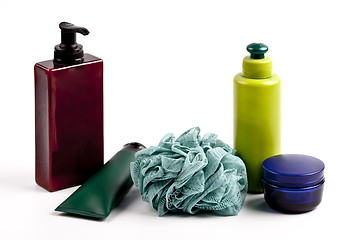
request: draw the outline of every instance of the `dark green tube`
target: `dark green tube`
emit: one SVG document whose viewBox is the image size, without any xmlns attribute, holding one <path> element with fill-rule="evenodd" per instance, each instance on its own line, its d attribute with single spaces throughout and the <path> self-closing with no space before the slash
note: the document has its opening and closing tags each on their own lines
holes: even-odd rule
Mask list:
<svg viewBox="0 0 360 240">
<path fill-rule="evenodd" d="M 98 218 L 105 218 L 109 215 L 111 211 L 121 200 L 126 194 L 133 184 L 130 174 L 130 162 L 135 161 L 135 152 L 145 148 L 141 143 L 129 143 L 124 146 L 122 150 L 117 153 L 96 173 L 90 178 L 60 205 L 54 210 L 68 213 L 77 214 L 89 217 Z"/>
</svg>

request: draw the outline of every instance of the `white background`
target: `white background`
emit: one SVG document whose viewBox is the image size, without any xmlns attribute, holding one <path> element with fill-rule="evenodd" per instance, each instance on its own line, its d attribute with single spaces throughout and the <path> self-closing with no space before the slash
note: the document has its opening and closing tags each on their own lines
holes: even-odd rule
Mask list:
<svg viewBox="0 0 360 240">
<path fill-rule="evenodd" d="M 0 7 L 0 74 L 1 78 L 0 97 L 1 110 L 0 211 L 0 239 L 242 239 L 355 239 L 359 237 L 359 192 L 360 142 L 359 138 L 360 68 L 360 18 L 358 1 L 225 1 L 88 1 L 30 1 L 2 0 Z M 203 134 L 210 131 L 218 134 L 220 139 L 232 145 L 232 80 L 234 75 L 241 71 L 242 58 L 247 55 L 246 45 L 253 42 L 265 42 L 269 47 L 268 56 L 272 57 L 274 70 L 282 79 L 282 152 L 308 154 L 322 159 L 326 164 L 325 174 L 326 180 L 323 201 L 317 209 L 309 213 L 296 215 L 280 214 L 268 208 L 261 195 L 249 195 L 239 215 L 233 217 L 173 215 L 159 217 L 149 204 L 141 201 L 138 191 L 134 188 L 105 221 L 96 221 L 62 215 L 52 211 L 77 188 L 49 193 L 36 185 L 34 179 L 34 91 L 33 64 L 53 58 L 53 46 L 61 41 L 58 25 L 62 20 L 90 29 L 89 36 L 78 36 L 78 42 L 84 45 L 84 51 L 104 59 L 104 96 L 105 160 L 110 159 L 126 142 L 137 141 L 147 146 L 156 145 L 166 132 L 174 132 L 177 136 L 191 127 L 200 126 Z"/>
</svg>

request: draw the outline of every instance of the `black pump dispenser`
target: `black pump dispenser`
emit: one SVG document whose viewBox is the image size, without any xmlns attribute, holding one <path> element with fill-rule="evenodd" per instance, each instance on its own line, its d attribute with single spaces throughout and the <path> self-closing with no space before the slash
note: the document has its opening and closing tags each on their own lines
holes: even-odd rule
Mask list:
<svg viewBox="0 0 360 240">
<path fill-rule="evenodd" d="M 79 63 L 83 62 L 83 58 L 84 54 L 82 45 L 76 42 L 76 33 L 80 33 L 84 35 L 88 35 L 89 31 L 83 27 L 79 27 L 67 22 L 62 22 L 58 25 L 61 30 L 61 43 L 55 46 L 54 57 L 54 63 L 64 65 L 70 65 Z"/>
</svg>

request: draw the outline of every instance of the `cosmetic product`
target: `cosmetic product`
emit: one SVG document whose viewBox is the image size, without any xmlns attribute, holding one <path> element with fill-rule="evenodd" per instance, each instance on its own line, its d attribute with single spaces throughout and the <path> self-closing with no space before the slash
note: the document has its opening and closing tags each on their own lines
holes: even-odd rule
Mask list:
<svg viewBox="0 0 360 240">
<path fill-rule="evenodd" d="M 74 214 L 95 218 L 106 218 L 114 207 L 123 199 L 133 184 L 130 174 L 130 163 L 135 160 L 135 152 L 145 148 L 142 144 L 134 142 L 127 144 L 117 153 L 96 173 L 91 177 L 59 206 L 54 210 Z"/>
<path fill-rule="evenodd" d="M 234 85 L 234 146 L 236 153 L 245 163 L 247 170 L 249 189 L 249 193 L 259 193 L 263 192 L 262 183 L 262 164 L 265 159 L 269 157 L 280 153 L 280 97 L 281 91 L 280 87 L 281 83 L 280 77 L 272 72 L 272 61 L 269 57 L 263 55 L 268 51 L 268 47 L 264 44 L 260 43 L 254 43 L 247 46 L 247 50 L 250 52 L 250 56 L 246 56 L 243 60 L 243 71 L 235 76 L 233 81 Z"/>
<path fill-rule="evenodd" d="M 283 212 L 298 213 L 307 212 L 312 210 L 319 205 L 322 199 L 324 184 L 324 163 L 317 158 L 305 155 L 295 154 L 284 154 L 274 156 L 267 159 L 263 162 L 263 183 L 265 200 L 272 208 Z"/>
<path fill-rule="evenodd" d="M 76 32 L 86 35 L 90 32 L 85 28 L 76 26 L 62 21 L 59 26 L 61 30 L 61 44 L 55 46 L 54 59 L 37 63 L 34 67 L 35 77 L 35 137 L 36 153 L 35 177 L 37 184 L 49 191 L 53 191 L 81 184 L 90 176 L 96 172 L 103 164 L 103 61 L 99 58 L 89 54 L 84 54 L 82 45 L 76 43 Z"/>
<path fill-rule="evenodd" d="M 239 157 L 234 156 L 234 149 L 217 138 L 217 134 L 209 133 L 205 134 L 203 138 L 199 137 L 200 129 L 197 127 L 188 130 L 175 140 L 175 136 L 171 133 L 165 135 L 158 145 L 140 151 L 135 154 L 136 161 L 131 164 L 131 176 L 134 182 L 135 186 L 139 188 L 143 200 L 150 203 L 157 212 L 160 217 L 168 212 L 195 214 L 199 212 L 209 212 L 219 215 L 236 215 L 240 210 L 245 200 L 247 189 L 247 181 L 245 165 Z"/>
</svg>

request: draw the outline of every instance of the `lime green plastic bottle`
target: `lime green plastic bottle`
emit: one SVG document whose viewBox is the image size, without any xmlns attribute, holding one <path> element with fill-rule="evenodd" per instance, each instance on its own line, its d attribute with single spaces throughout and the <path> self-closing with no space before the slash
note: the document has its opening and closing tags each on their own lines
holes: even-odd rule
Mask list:
<svg viewBox="0 0 360 240">
<path fill-rule="evenodd" d="M 250 52 L 250 56 L 246 56 L 243 60 L 243 71 L 234 77 L 234 146 L 236 153 L 244 162 L 247 168 L 248 182 L 248 188 L 250 193 L 259 193 L 263 192 L 262 183 L 262 164 L 265 159 L 274 155 L 280 154 L 281 136 L 281 82 L 280 77 L 272 72 L 272 60 L 264 54 L 268 51 L 268 47 L 264 44 L 260 43 L 254 43 L 247 46 L 247 51 Z"/>
</svg>

